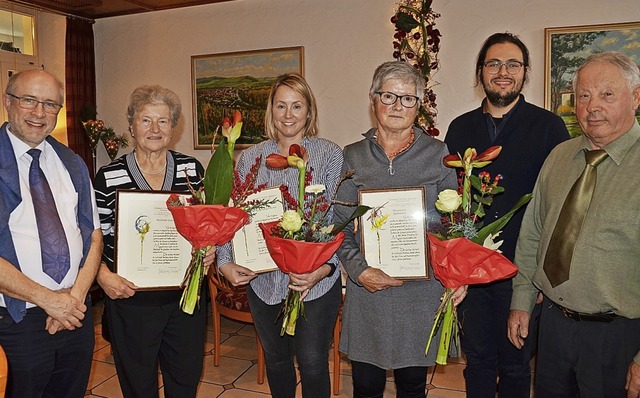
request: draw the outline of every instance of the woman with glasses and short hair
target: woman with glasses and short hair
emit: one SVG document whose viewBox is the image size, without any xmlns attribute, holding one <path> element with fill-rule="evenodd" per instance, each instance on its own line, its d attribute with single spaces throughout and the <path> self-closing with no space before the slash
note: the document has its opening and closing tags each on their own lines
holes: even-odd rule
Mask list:
<svg viewBox="0 0 640 398">
<path fill-rule="evenodd" d="M 339 349 L 351 359 L 354 397 L 383 397 L 387 370 L 393 370 L 398 397 L 425 397 L 427 368 L 435 363 L 435 349 L 425 356 L 425 347 L 444 288 L 436 279 L 409 281 L 403 281 L 390 276 L 380 269 L 369 266 L 360 248 L 360 235 L 352 223 L 344 230 L 346 239 L 337 253 L 349 276 L 343 312 L 343 325 Z M 443 165 L 442 158 L 449 153 L 444 143 L 427 135 L 414 124 L 424 92 L 425 80 L 416 69 L 404 62 L 392 61 L 380 65 L 375 72 L 369 95 L 371 107 L 377 125 L 364 134 L 364 139 L 344 148 L 344 170 L 355 170 L 355 176 L 341 185 L 337 197 L 338 202 L 358 202 L 358 189 L 385 189 L 420 186 L 425 187 L 428 222 L 439 222 L 439 217 L 434 206 L 438 193 L 445 189 L 457 189 L 456 173 Z M 351 207 L 336 205 L 335 216 L 338 223 L 345 221 L 353 211 Z M 461 287 L 454 295 L 456 304 L 464 298 L 466 287 Z"/>
</svg>

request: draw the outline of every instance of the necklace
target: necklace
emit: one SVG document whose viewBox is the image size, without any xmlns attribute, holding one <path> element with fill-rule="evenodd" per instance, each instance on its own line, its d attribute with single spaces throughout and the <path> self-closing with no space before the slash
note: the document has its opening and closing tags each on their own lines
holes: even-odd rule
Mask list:
<svg viewBox="0 0 640 398">
<path fill-rule="evenodd" d="M 165 171 L 167 164 L 165 160 L 165 164 L 159 169 L 155 171 L 146 171 L 142 168 L 141 167 L 137 159 L 137 156 L 135 150 L 134 153 L 134 158 L 139 169 L 143 174 L 153 175 L 157 175 Z"/>
<path fill-rule="evenodd" d="M 410 145 L 414 142 L 415 136 L 414 132 L 412 131 L 408 141 L 404 146 L 393 152 L 388 154 L 387 155 L 390 160 L 394 158 L 398 155 L 404 151 L 409 148 Z M 379 144 L 379 138 L 377 141 L 378 141 Z"/>
</svg>

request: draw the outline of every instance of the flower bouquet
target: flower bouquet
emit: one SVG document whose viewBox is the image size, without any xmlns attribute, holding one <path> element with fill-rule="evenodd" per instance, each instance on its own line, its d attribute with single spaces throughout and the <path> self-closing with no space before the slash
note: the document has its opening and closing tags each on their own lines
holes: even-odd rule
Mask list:
<svg viewBox="0 0 640 398">
<path fill-rule="evenodd" d="M 110 128 L 105 127 L 105 123 L 101 120 L 97 120 L 89 119 L 89 120 L 81 122 L 89 139 L 89 142 L 92 150 L 96 149 L 97 145 L 101 140 L 102 135 Z M 110 130 L 113 131 L 113 129 Z"/>
<path fill-rule="evenodd" d="M 270 154 L 266 160 L 267 167 L 275 168 L 296 167 L 299 172 L 299 186 L 298 199 L 293 198 L 286 187 L 282 188 L 284 198 L 289 208 L 283 215 L 280 221 L 259 224 L 263 234 L 269 253 L 280 270 L 285 273 L 308 273 L 316 270 L 331 258 L 344 239 L 344 235 L 341 231 L 351 220 L 364 214 L 369 208 L 365 206 L 358 206 L 349 220 L 338 226 L 328 225 L 326 217 L 334 197 L 329 202 L 324 194 L 325 185 L 310 185 L 312 170 L 307 169 L 308 156 L 305 148 L 295 144 L 290 147 L 288 158 L 278 154 Z M 281 334 L 295 335 L 296 323 L 300 316 L 304 316 L 304 304 L 301 298 L 301 292 L 290 290 L 278 317 L 283 316 Z M 351 178 L 352 173 L 348 173 L 338 183 L 338 187 L 345 178 Z M 307 195 L 310 200 L 305 200 Z"/>
<path fill-rule="evenodd" d="M 432 77 L 438 70 L 440 65 L 438 58 L 441 33 L 435 26 L 435 20 L 441 16 L 432 9 L 432 0 L 399 0 L 395 15 L 390 19 L 395 28 L 393 46 L 394 50 L 393 57 L 397 60 L 406 62 L 418 69 L 425 78 L 425 94 L 418 112 L 417 122 L 429 136 L 438 136 L 440 132 L 434 125 L 437 113 L 436 95 L 432 88 L 437 84 Z"/>
<path fill-rule="evenodd" d="M 227 117 L 223 122 L 223 139 L 213 154 L 207 167 L 204 178 L 204 188 L 196 191 L 189 185 L 192 195 L 183 195 L 171 194 L 167 201 L 167 206 L 171 213 L 178 232 L 193 245 L 193 254 L 181 286 L 184 290 L 180 302 L 181 309 L 191 315 L 199 301 L 202 281 L 207 272 L 202 260 L 212 247 L 229 242 L 240 228 L 247 223 L 252 210 L 269 204 L 258 202 L 246 202 L 246 197 L 265 188 L 264 184 L 255 188 L 255 173 L 250 173 L 244 182 L 239 181 L 238 173 L 234 172 L 232 156 L 236 139 L 239 137 L 242 124 L 242 117 L 239 111 L 235 112 L 233 125 Z M 257 158 L 253 170 L 257 171 L 262 158 Z"/>
<path fill-rule="evenodd" d="M 90 146 L 93 152 L 95 151 L 98 143 L 102 141 L 111 160 L 113 160 L 117 154 L 120 148 L 124 148 L 128 146 L 128 140 L 125 135 L 118 136 L 112 127 L 105 124 L 103 120 L 97 120 L 89 119 L 89 120 L 81 122 L 89 139 Z"/>
<path fill-rule="evenodd" d="M 128 141 L 127 137 L 123 134 L 118 136 L 110 126 L 102 135 L 101 138 L 107 152 L 107 153 L 111 160 L 114 160 L 117 155 L 120 148 L 126 148 L 128 145 Z"/>
<path fill-rule="evenodd" d="M 430 334 L 425 353 L 429 350 L 432 339 L 437 329 L 441 326 L 441 337 L 436 359 L 436 363 L 446 366 L 450 345 L 452 340 L 459 346 L 459 328 L 456 311 L 452 301 L 452 295 L 457 288 L 463 285 L 487 283 L 512 277 L 517 273 L 517 268 L 497 250 L 503 241 L 494 242 L 502 229 L 518 209 L 528 203 L 531 198 L 531 194 L 524 195 L 509 212 L 490 224 L 483 226 L 481 219 L 485 214 L 484 209 L 492 204 L 493 196 L 503 192 L 504 188 L 499 186 L 500 174 L 492 180 L 489 172 L 482 172 L 477 176 L 472 174 L 473 168 L 481 168 L 491 163 L 500 154 L 501 146 L 495 146 L 489 148 L 479 156 L 473 147 L 466 150 L 464 156 L 456 155 L 448 155 L 442 160 L 447 167 L 462 168 L 461 184 L 458 190 L 445 190 L 439 193 L 436 208 L 444 215 L 441 228 L 428 234 L 431 263 L 435 276 L 446 288 L 442 302 L 436 314 L 435 321 Z"/>
</svg>

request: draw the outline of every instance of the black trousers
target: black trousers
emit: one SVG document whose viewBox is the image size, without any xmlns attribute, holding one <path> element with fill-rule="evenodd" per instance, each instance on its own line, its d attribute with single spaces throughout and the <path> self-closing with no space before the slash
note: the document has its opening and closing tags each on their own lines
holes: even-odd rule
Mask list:
<svg viewBox="0 0 640 398">
<path fill-rule="evenodd" d="M 383 398 L 386 382 L 386 378 L 387 370 L 368 363 L 352 361 L 353 398 Z M 426 383 L 428 367 L 423 367 L 415 366 L 411 367 L 393 369 L 394 380 L 396 388 L 396 398 L 426 398 Z"/>
<path fill-rule="evenodd" d="M 177 302 L 155 306 L 146 306 L 132 305 L 120 300 L 106 300 L 114 359 L 121 388 L 125 398 L 158 398 L 158 364 L 162 373 L 165 398 L 184 398 L 195 397 L 198 384 L 202 373 L 205 335 L 206 309 L 206 301 L 203 297 L 200 307 L 195 310 L 193 315 L 186 314 L 179 307 Z"/>
<path fill-rule="evenodd" d="M 27 310 L 27 316 L 19 323 L 15 323 L 5 308 L 0 308 L 0 343 L 7 354 L 9 371 L 6 398 L 83 398 L 88 384 L 94 346 L 94 334 L 91 303 L 87 300 L 87 309 L 82 327 L 72 331 L 63 330 L 51 335 L 45 330 L 45 323 L 48 316 L 42 309 L 37 307 Z"/>
<path fill-rule="evenodd" d="M 543 304 L 540 322 L 539 342 L 535 390 L 536 397 L 555 398 L 626 398 L 625 384 L 628 368 L 634 357 L 640 350 L 640 319 L 618 318 L 611 322 L 576 321 L 565 317 L 551 301 L 545 298 Z"/>
<path fill-rule="evenodd" d="M 467 398 L 495 398 L 497 389 L 501 398 L 526 398 L 530 397 L 531 377 L 530 362 L 536 348 L 538 306 L 532 315 L 529 334 L 524 347 L 520 350 L 516 349 L 507 338 L 507 320 L 509 312 L 512 292 L 511 279 L 488 284 L 469 286 L 467 298 L 458 306 L 458 315 L 462 323 L 461 338 L 462 349 L 468 359 L 464 372 Z"/>
</svg>

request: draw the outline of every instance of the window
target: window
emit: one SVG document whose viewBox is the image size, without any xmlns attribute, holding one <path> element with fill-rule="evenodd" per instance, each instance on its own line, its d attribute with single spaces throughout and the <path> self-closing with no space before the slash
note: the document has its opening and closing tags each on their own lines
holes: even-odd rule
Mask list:
<svg viewBox="0 0 640 398">
<path fill-rule="evenodd" d="M 23 54 L 32 56 L 35 55 L 35 44 L 34 35 L 35 29 L 33 16 L 8 11 L 0 10 L 0 51 Z"/>
</svg>

